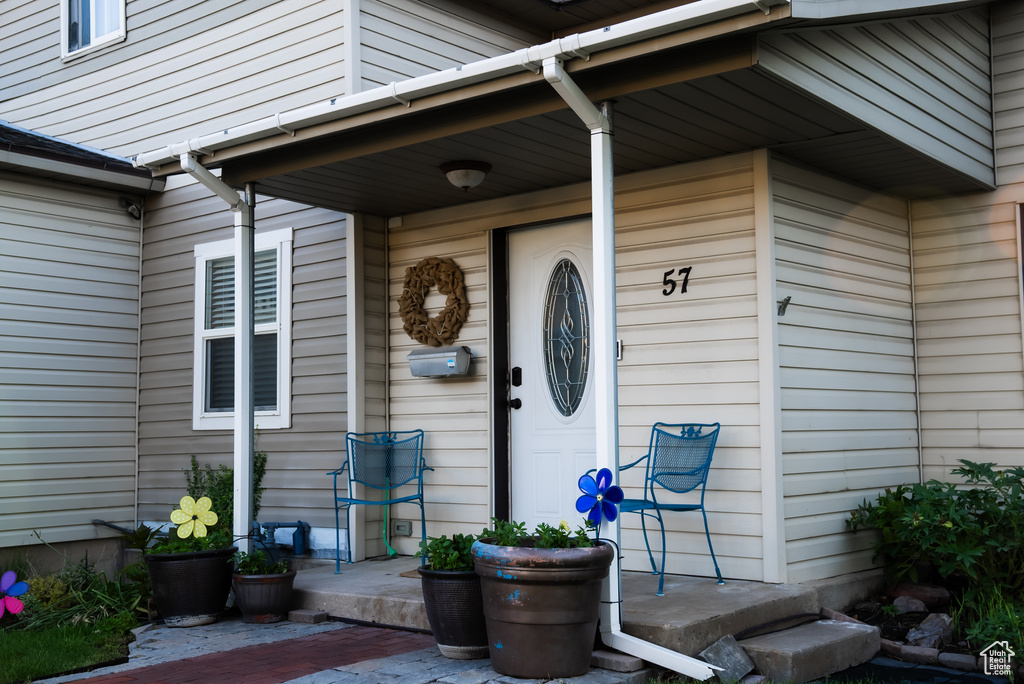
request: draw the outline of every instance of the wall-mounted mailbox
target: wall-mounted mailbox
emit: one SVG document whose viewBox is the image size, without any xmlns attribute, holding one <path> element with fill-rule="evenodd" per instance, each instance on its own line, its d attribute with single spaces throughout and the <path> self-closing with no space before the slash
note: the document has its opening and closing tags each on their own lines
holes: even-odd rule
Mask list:
<svg viewBox="0 0 1024 684">
<path fill-rule="evenodd" d="M 443 347 L 418 349 L 409 353 L 407 357 L 412 375 L 416 377 L 437 377 L 465 375 L 468 373 L 471 355 L 470 349 L 465 346 L 451 346 Z"/>
</svg>

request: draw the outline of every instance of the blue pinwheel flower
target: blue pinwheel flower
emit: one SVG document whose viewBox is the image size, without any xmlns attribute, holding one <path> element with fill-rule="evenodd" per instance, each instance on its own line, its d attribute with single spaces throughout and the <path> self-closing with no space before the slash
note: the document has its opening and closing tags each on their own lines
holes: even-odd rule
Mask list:
<svg viewBox="0 0 1024 684">
<path fill-rule="evenodd" d="M 597 474 L 596 479 L 587 473 L 579 478 L 579 488 L 584 494 L 577 499 L 576 506 L 577 511 L 581 513 L 589 510 L 588 519 L 598 528 L 601 524 L 603 518 L 613 522 L 617 516 L 617 509 L 614 505 L 622 502 L 624 495 L 620 487 L 612 484 L 612 472 L 606 468 L 602 468 Z"/>
</svg>

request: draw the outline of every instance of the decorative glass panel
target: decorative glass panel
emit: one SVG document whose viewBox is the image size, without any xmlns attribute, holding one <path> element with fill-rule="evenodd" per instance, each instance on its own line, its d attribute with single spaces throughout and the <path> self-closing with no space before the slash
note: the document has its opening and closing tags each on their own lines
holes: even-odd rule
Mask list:
<svg viewBox="0 0 1024 684">
<path fill-rule="evenodd" d="M 554 268 L 547 289 L 544 318 L 544 351 L 547 379 L 550 392 L 557 408 L 563 416 L 572 416 L 582 403 L 587 381 L 589 353 L 589 317 L 585 291 L 580 273 L 574 264 L 568 259 L 562 259 Z"/>
</svg>

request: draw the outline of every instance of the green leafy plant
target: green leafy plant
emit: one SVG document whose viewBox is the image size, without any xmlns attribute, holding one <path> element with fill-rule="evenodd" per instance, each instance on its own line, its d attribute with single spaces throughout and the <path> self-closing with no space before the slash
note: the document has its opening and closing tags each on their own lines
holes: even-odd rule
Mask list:
<svg viewBox="0 0 1024 684">
<path fill-rule="evenodd" d="M 496 518 L 492 518 L 493 529 L 485 529 L 481 534 L 481 538 L 487 538 L 489 543 L 499 546 L 528 547 L 553 549 L 558 548 L 585 548 L 593 546 L 594 542 L 588 535 L 587 530 L 582 527 L 578 528 L 576 532 L 572 533 L 568 524 L 564 521 L 557 527 L 542 523 L 538 524 L 532 535 L 528 534 L 525 527 L 525 523 L 519 523 L 512 521 L 503 521 Z"/>
<path fill-rule="evenodd" d="M 862 527 L 877 529 L 879 534 L 874 544 L 875 556 L 886 562 L 889 579 L 896 582 L 905 577 L 917 582 L 919 564 L 931 564 L 943 578 L 963 578 L 973 585 L 1005 588 L 1007 595 L 1016 596 L 1024 592 L 1024 468 L 1017 467 L 1001 471 L 995 470 L 992 463 L 976 463 L 961 459 L 962 466 L 952 470 L 953 474 L 963 477 L 967 487 L 936 481 L 888 490 L 873 503 L 864 501 L 846 523 L 854 531 Z"/>
<path fill-rule="evenodd" d="M 193 454 L 190 468 L 185 471 L 187 495 L 198 501 L 204 497 L 211 499 L 210 510 L 217 514 L 217 525 L 204 536 L 189 535 L 183 538 L 173 533 L 149 549 L 154 553 L 177 553 L 228 548 L 233 542 L 234 469 L 221 464 L 214 468 L 210 463 L 201 467 Z M 253 467 L 253 518 L 259 514 L 263 489 L 262 483 L 267 465 L 267 453 L 258 449 L 254 454 Z"/>
<path fill-rule="evenodd" d="M 426 556 L 426 564 L 429 570 L 466 571 L 473 570 L 474 565 L 471 554 L 471 548 L 474 542 L 478 539 L 480 535 L 456 533 L 450 538 L 445 535 L 430 538 L 425 542 L 420 543 L 421 550 Z"/>
<path fill-rule="evenodd" d="M 255 550 L 251 552 L 237 552 L 232 559 L 239 574 L 246 575 L 263 575 L 288 573 L 287 561 L 282 559 L 275 561 L 264 550 Z"/>
</svg>

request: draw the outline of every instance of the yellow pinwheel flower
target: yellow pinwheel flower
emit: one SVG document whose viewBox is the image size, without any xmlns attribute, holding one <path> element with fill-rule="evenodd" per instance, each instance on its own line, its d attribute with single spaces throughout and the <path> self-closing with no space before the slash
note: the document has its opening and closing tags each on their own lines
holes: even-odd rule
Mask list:
<svg viewBox="0 0 1024 684">
<path fill-rule="evenodd" d="M 211 498 L 203 497 L 196 501 L 191 496 L 185 496 L 179 502 L 180 508 L 172 512 L 171 521 L 178 525 L 177 535 L 183 539 L 193 535 L 198 538 L 206 537 L 207 533 L 207 527 L 216 524 L 218 518 L 217 514 L 209 510 L 212 504 Z"/>
</svg>

